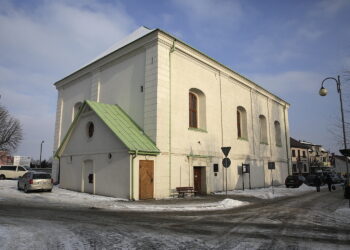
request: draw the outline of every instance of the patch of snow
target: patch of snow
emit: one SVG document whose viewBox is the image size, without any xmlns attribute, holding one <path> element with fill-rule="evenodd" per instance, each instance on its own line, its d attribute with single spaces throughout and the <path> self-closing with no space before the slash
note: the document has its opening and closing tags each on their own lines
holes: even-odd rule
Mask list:
<svg viewBox="0 0 350 250">
<path fill-rule="evenodd" d="M 231 199 L 228 199 L 228 198 L 218 203 L 224 207 L 231 208 L 241 206 L 243 202 Z"/>
<path fill-rule="evenodd" d="M 229 209 L 241 206 L 244 206 L 250 204 L 247 202 L 242 202 L 237 200 L 229 199 L 225 199 L 222 201 L 209 203 L 187 204 L 182 204 L 160 205 L 147 205 L 134 203 L 124 204 L 124 207 L 130 210 L 155 211 L 201 211 L 218 210 Z M 120 207 L 120 204 L 116 205 L 114 205 L 114 209 Z"/>
<path fill-rule="evenodd" d="M 350 217 L 350 209 L 349 207 L 347 208 L 340 208 L 335 211 L 336 214 L 342 216 L 346 217 Z"/>
<path fill-rule="evenodd" d="M 143 26 L 140 26 L 140 27 L 125 37 L 121 40 L 117 42 L 108 49 L 87 64 L 82 67 L 84 67 L 94 62 L 123 47 L 127 45 L 152 32 L 153 31 L 155 31 L 153 29 L 149 29 Z"/>
<path fill-rule="evenodd" d="M 250 189 L 240 190 L 233 190 L 227 191 L 228 195 L 237 195 L 250 197 L 254 197 L 262 199 L 271 199 L 279 197 L 290 196 L 296 196 L 301 194 L 305 192 L 314 191 L 316 191 L 316 188 L 304 184 L 297 188 L 287 188 L 283 185 L 284 186 L 280 186 L 265 188 Z M 225 195 L 227 193 L 225 192 L 216 192 L 215 194 L 221 195 Z"/>
</svg>

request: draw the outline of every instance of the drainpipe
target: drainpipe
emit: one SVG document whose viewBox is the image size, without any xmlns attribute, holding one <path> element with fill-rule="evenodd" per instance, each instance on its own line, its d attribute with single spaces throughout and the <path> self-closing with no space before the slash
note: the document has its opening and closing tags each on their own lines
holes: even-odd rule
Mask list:
<svg viewBox="0 0 350 250">
<path fill-rule="evenodd" d="M 174 39 L 173 44 L 169 51 L 169 194 L 171 194 L 171 168 L 172 164 L 171 155 L 171 137 L 172 125 L 171 127 L 172 121 L 172 108 L 171 101 L 172 101 L 171 94 L 171 52 L 172 54 L 175 50 L 175 45 L 176 39 Z"/>
<path fill-rule="evenodd" d="M 286 118 L 286 103 L 284 106 L 284 111 L 283 116 L 284 114 L 284 119 L 285 135 L 286 147 L 287 159 L 288 171 L 288 175 L 290 175 L 290 163 L 289 154 L 288 139 L 289 139 L 287 135 L 287 131 Z"/>
<path fill-rule="evenodd" d="M 138 149 L 137 151 L 136 149 L 135 154 L 130 154 L 132 155 L 131 166 L 131 173 L 130 175 L 131 179 L 130 184 L 131 182 L 130 195 L 130 200 L 135 200 L 134 197 L 134 160 L 138 155 Z"/>
<path fill-rule="evenodd" d="M 221 71 L 219 71 L 219 79 L 220 95 L 220 114 L 221 120 L 220 118 L 221 126 L 221 147 L 224 147 L 223 138 L 223 119 L 222 96 L 222 88 L 221 75 Z M 222 183 L 223 185 L 222 189 L 225 190 L 225 178 L 224 169 L 222 166 L 222 175 L 223 179 Z M 226 170 L 226 174 L 227 176 L 227 172 Z"/>
<path fill-rule="evenodd" d="M 60 184 L 60 161 L 61 157 L 58 156 L 58 162 L 59 160 L 58 169 L 58 177 L 57 184 Z"/>
</svg>

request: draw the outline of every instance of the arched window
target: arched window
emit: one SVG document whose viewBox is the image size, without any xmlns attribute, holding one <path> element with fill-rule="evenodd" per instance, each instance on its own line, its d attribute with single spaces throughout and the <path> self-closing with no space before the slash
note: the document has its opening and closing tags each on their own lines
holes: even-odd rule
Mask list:
<svg viewBox="0 0 350 250">
<path fill-rule="evenodd" d="M 191 128 L 195 128 L 206 129 L 206 99 L 204 94 L 201 90 L 193 88 L 192 87 L 189 91 L 189 127 Z"/>
<path fill-rule="evenodd" d="M 78 113 L 82 106 L 82 102 L 78 102 L 74 105 L 72 115 L 72 121 L 73 121 L 75 117 Z"/>
<path fill-rule="evenodd" d="M 260 143 L 263 144 L 268 144 L 267 129 L 267 123 L 266 119 L 264 115 L 260 115 L 259 118 L 260 135 Z"/>
<path fill-rule="evenodd" d="M 276 146 L 282 146 L 281 134 L 281 130 L 280 123 L 277 121 L 274 122 L 275 134 L 275 138 Z"/>
<path fill-rule="evenodd" d="M 195 94 L 190 92 L 189 95 L 189 127 L 194 128 L 198 128 L 198 102 L 197 97 Z"/>
<path fill-rule="evenodd" d="M 238 106 L 240 107 L 237 107 L 237 137 L 241 139 L 248 139 L 247 130 L 247 116 L 246 111 L 242 106 Z"/>
</svg>

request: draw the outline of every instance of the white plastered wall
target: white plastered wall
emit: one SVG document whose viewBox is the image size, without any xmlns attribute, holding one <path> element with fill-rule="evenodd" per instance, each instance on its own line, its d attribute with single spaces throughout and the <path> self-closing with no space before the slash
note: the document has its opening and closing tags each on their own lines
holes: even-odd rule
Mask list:
<svg viewBox="0 0 350 250">
<path fill-rule="evenodd" d="M 289 147 L 285 141 L 285 137 L 289 138 L 288 129 L 288 116 L 284 109 L 285 104 L 274 100 L 276 98 L 267 92 L 263 93 L 252 84 L 246 83 L 240 79 L 228 75 L 226 70 L 223 74 L 219 67 L 211 67 L 206 59 L 202 61 L 198 60 L 199 55 L 187 55 L 192 51 L 179 43 L 172 52 L 173 41 L 164 39 L 169 45 L 159 44 L 158 49 L 161 66 L 158 66 L 159 76 L 157 96 L 158 102 L 157 145 L 163 153 L 158 160 L 164 166 L 168 166 L 168 169 L 164 168 L 164 181 L 167 176 L 166 169 L 171 174 L 169 190 L 173 189 L 180 185 L 193 183 L 193 166 L 197 166 L 189 159 L 189 155 L 197 156 L 208 159 L 202 165 L 206 166 L 207 186 L 207 192 L 223 190 L 225 182 L 224 170 L 221 164 L 222 157 L 221 146 L 232 146 L 230 156 L 232 163 L 228 171 L 228 189 L 242 188 L 242 177 L 238 171 L 242 163 L 249 163 L 251 167 L 251 174 L 250 178 L 252 187 L 260 187 L 269 186 L 271 182 L 270 173 L 267 169 L 267 163 L 274 160 L 277 168 L 273 172 L 274 183 L 283 183 L 288 171 L 288 157 L 286 153 Z M 202 91 L 206 97 L 206 110 L 207 121 L 206 132 L 188 129 L 188 91 L 192 88 L 196 88 Z M 242 106 L 246 109 L 247 115 L 248 140 L 237 140 L 236 111 L 238 106 Z M 268 144 L 260 144 L 259 115 L 264 115 L 267 120 L 267 130 Z M 278 120 L 281 126 L 282 146 L 278 148 L 275 144 L 274 129 L 274 120 Z M 219 174 L 215 176 L 212 169 L 214 163 L 219 163 Z M 244 175 L 246 188 L 249 184 L 249 174 Z M 169 91 L 171 95 L 171 108 L 169 104 Z M 168 153 L 170 148 L 171 158 Z M 170 120 L 168 114 L 172 114 Z"/>
<path fill-rule="evenodd" d="M 118 104 L 142 129 L 144 125 L 144 92 L 141 91 L 141 86 L 145 87 L 145 67 L 146 53 L 144 48 L 139 48 L 134 51 L 127 53 L 115 58 L 95 64 L 96 65 L 82 75 L 75 78 L 72 76 L 72 80 L 64 80 L 67 82 L 56 85 L 59 93 L 57 105 L 55 132 L 55 140 L 54 151 L 56 151 L 67 132 L 72 121 L 72 114 L 74 105 L 78 102 L 82 102 L 85 100 L 91 100 L 109 104 Z M 58 168 L 58 160 L 55 160 L 53 166 L 53 177 L 57 182 Z"/>
<path fill-rule="evenodd" d="M 121 142 L 100 119 L 92 112 L 83 115 L 78 122 L 66 147 L 61 158 L 61 187 L 82 192 L 82 177 L 84 161 L 89 160 L 93 160 L 94 184 L 94 193 L 97 194 L 122 198 L 130 198 L 130 157 L 127 148 Z M 87 124 L 92 121 L 95 128 L 93 138 L 87 137 Z M 111 154 L 111 159 L 108 158 L 108 154 Z"/>
</svg>

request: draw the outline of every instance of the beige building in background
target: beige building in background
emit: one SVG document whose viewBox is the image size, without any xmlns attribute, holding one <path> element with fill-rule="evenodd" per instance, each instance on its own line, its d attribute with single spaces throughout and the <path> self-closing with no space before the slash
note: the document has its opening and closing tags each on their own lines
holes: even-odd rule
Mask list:
<svg viewBox="0 0 350 250">
<path fill-rule="evenodd" d="M 79 191 L 131 199 L 165 198 L 170 196 L 176 187 L 193 186 L 199 193 L 206 194 L 224 190 L 226 172 L 221 164 L 223 157 L 221 146 L 232 146 L 229 156 L 233 164 L 227 169 L 228 189 L 242 189 L 242 177 L 247 184 L 250 175 L 240 173 L 242 163 L 250 164 L 251 187 L 263 187 L 271 185 L 271 173 L 268 169 L 268 162 L 275 162 L 276 168 L 272 173 L 275 184 L 282 184 L 291 170 L 290 157 L 288 113 L 289 104 L 248 79 L 230 69 L 160 29 L 151 30 L 141 26 L 135 32 L 84 67 L 63 79 L 55 83 L 58 93 L 54 150 L 57 157 L 54 162 L 53 173 L 55 180 L 60 179 L 61 187 Z M 93 136 L 89 137 L 91 130 L 93 124 Z"/>
<path fill-rule="evenodd" d="M 310 159 L 309 155 L 309 151 L 310 147 L 302 143 L 291 137 L 290 140 L 291 153 L 292 161 L 292 173 L 295 174 L 301 174 L 306 175 L 310 173 L 310 169 L 309 160 Z"/>
</svg>

